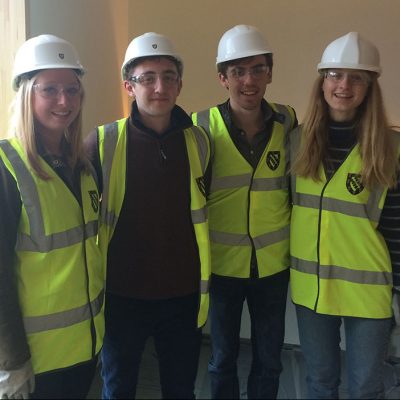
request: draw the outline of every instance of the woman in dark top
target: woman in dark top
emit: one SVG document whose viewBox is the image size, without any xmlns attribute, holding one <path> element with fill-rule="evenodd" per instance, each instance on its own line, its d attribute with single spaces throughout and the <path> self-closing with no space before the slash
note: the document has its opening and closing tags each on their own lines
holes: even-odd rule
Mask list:
<svg viewBox="0 0 400 400">
<path fill-rule="evenodd" d="M 291 133 L 292 187 L 293 208 L 291 224 L 291 287 L 292 299 L 296 306 L 300 340 L 306 363 L 308 392 L 309 398 L 328 399 L 338 398 L 340 379 L 340 327 L 343 321 L 346 339 L 347 386 L 349 398 L 382 398 L 384 391 L 382 371 L 392 324 L 392 286 L 399 286 L 399 261 L 398 248 L 400 229 L 394 222 L 400 215 L 400 200 L 398 182 L 398 134 L 389 129 L 378 80 L 381 71 L 378 49 L 354 31 L 332 42 L 325 50 L 318 68 L 320 74 L 315 83 L 308 111 L 303 124 Z"/>
<path fill-rule="evenodd" d="M 13 86 L 16 93 L 13 109 L 10 139 L 0 141 L 0 398 L 86 398 L 96 369 L 97 357 L 102 345 L 104 326 L 103 308 L 104 278 L 101 255 L 97 245 L 97 234 L 99 207 L 97 181 L 83 150 L 81 129 L 83 92 L 81 77 L 84 71 L 74 47 L 68 42 L 53 35 L 41 35 L 25 41 L 16 54 L 13 75 Z"/>
</svg>

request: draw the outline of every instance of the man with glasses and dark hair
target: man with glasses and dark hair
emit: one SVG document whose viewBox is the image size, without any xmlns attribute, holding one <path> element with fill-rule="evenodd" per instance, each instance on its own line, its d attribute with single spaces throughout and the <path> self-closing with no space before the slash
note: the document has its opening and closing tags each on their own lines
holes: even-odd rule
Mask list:
<svg viewBox="0 0 400 400">
<path fill-rule="evenodd" d="M 157 33 L 149 32 L 135 38 L 127 48 L 122 68 L 122 78 L 126 93 L 134 99 L 129 117 L 97 128 L 89 137 L 87 145 L 102 176 L 101 226 L 99 238 L 100 246 L 106 255 L 108 249 L 106 291 L 106 330 L 102 356 L 103 398 L 135 398 L 140 361 L 145 344 L 150 336 L 154 337 L 155 349 L 158 355 L 162 398 L 194 398 L 194 385 L 197 372 L 201 340 L 201 327 L 205 324 L 208 311 L 208 283 L 210 272 L 210 258 L 204 177 L 210 155 L 209 138 L 204 130 L 194 126 L 191 119 L 175 102 L 182 88 L 183 63 L 169 39 Z"/>
<path fill-rule="evenodd" d="M 240 398 L 240 391 L 237 373 L 237 363 L 240 341 L 240 329 L 243 304 L 246 299 L 251 320 L 251 338 L 253 357 L 247 388 L 247 398 L 276 398 L 279 386 L 279 378 L 282 368 L 280 356 L 284 338 L 284 327 L 289 269 L 289 231 L 290 211 L 288 189 L 286 142 L 289 131 L 298 125 L 295 113 L 292 107 L 268 102 L 264 98 L 266 88 L 272 79 L 273 56 L 270 48 L 262 34 L 253 26 L 239 25 L 229 30 L 222 36 L 218 47 L 217 66 L 220 83 L 229 93 L 229 99 L 224 103 L 192 115 L 193 122 L 207 129 L 212 141 L 212 169 L 208 202 L 212 266 L 212 277 L 210 291 L 210 311 L 212 355 L 209 365 L 212 398 Z"/>
</svg>

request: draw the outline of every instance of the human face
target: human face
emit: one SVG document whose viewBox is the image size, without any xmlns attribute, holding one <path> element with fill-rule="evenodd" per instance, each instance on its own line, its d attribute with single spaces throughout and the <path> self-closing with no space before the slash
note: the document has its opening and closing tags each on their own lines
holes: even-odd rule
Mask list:
<svg viewBox="0 0 400 400">
<path fill-rule="evenodd" d="M 33 115 L 37 132 L 45 138 L 49 137 L 61 139 L 66 129 L 75 119 L 80 111 L 81 105 L 82 94 L 79 81 L 75 73 L 72 69 L 48 69 L 38 73 L 34 82 L 32 96 Z M 59 94 L 51 96 L 49 93 L 53 92 L 56 88 Z M 80 91 L 76 93 L 76 88 Z"/>
<path fill-rule="evenodd" d="M 355 116 L 358 108 L 361 104 L 366 96 L 369 85 L 369 76 L 367 72 L 363 71 L 347 69 L 334 69 L 326 71 L 322 87 L 325 99 L 329 107 L 329 113 L 332 120 L 337 122 L 346 121 L 351 121 Z"/>
<path fill-rule="evenodd" d="M 269 84 L 272 80 L 272 71 L 267 67 L 266 60 L 264 55 L 258 55 L 253 57 L 244 59 L 234 66 L 229 66 L 225 76 L 219 72 L 219 79 L 221 84 L 229 91 L 230 103 L 233 109 L 254 110 L 259 108 L 265 93 L 267 84 Z M 240 74 L 236 72 L 240 70 Z"/>
<path fill-rule="evenodd" d="M 139 77 L 151 74 L 153 77 L 152 82 L 139 79 L 136 83 L 132 79 L 124 81 L 124 85 L 129 95 L 135 98 L 139 112 L 144 119 L 144 122 L 154 118 L 169 119 L 171 111 L 175 105 L 177 97 L 180 93 L 182 86 L 182 82 L 174 62 L 165 58 L 162 57 L 145 60 L 139 64 L 129 72 L 129 77 Z M 176 80 L 166 78 L 172 76 L 178 77 Z"/>
</svg>

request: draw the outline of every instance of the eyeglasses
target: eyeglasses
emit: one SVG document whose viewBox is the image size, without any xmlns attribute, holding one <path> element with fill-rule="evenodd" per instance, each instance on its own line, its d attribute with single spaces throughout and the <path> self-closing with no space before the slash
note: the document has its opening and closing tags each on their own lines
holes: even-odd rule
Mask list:
<svg viewBox="0 0 400 400">
<path fill-rule="evenodd" d="M 49 99 L 53 100 L 57 99 L 63 92 L 69 99 L 73 99 L 81 95 L 82 91 L 81 90 L 81 85 L 78 83 L 69 85 L 55 84 L 45 84 L 40 83 L 32 85 L 34 89 L 42 98 Z"/>
<path fill-rule="evenodd" d="M 356 85 L 367 85 L 372 81 L 368 73 L 362 71 L 356 72 L 347 72 L 336 70 L 327 70 L 324 74 L 325 78 L 333 82 L 337 83 L 343 81 L 346 77 L 351 84 Z"/>
<path fill-rule="evenodd" d="M 254 79 L 258 80 L 264 78 L 270 70 L 269 66 L 268 66 L 264 64 L 260 65 L 257 65 L 253 67 L 249 68 L 246 68 L 238 66 L 232 68 L 228 73 L 229 76 L 234 79 L 240 81 L 240 80 L 244 80 L 247 74 L 250 74 Z"/>
<path fill-rule="evenodd" d="M 163 84 L 167 86 L 172 86 L 176 84 L 180 79 L 179 75 L 175 72 L 164 72 L 160 74 L 153 72 L 147 72 L 141 74 L 137 76 L 131 76 L 128 80 L 133 82 L 138 83 L 146 87 L 151 87 L 155 85 L 157 81 L 159 77 Z"/>
</svg>

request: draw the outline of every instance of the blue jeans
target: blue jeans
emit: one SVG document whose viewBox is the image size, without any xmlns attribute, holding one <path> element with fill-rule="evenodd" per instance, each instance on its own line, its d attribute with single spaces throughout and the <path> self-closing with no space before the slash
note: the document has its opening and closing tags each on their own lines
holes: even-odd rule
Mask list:
<svg viewBox="0 0 400 400">
<path fill-rule="evenodd" d="M 63 369 L 35 375 L 35 389 L 33 395 L 32 393 L 30 399 L 85 399 L 88 394 L 95 375 L 98 358 L 96 356 L 93 360 Z M 61 342 L 59 346 L 63 346 Z"/>
<path fill-rule="evenodd" d="M 340 340 L 340 327 L 343 319 L 346 339 L 346 357 L 347 383 L 348 396 L 352 399 L 378 399 L 384 397 L 383 370 L 383 365 L 390 336 L 392 319 L 373 319 L 350 317 L 342 317 L 318 314 L 307 308 L 300 306 L 296 306 L 300 341 L 307 368 L 307 385 L 309 399 L 337 399 L 341 373 Z"/>
<path fill-rule="evenodd" d="M 276 398 L 279 386 L 279 377 L 282 370 L 281 353 L 284 337 L 285 315 L 288 281 L 288 270 L 273 276 L 260 279 L 237 279 L 213 275 L 211 280 L 210 295 L 210 310 L 212 355 L 208 368 L 210 376 L 212 398 L 240 398 L 240 391 L 237 373 L 237 361 L 240 343 L 240 330 L 243 302 L 247 299 L 251 323 L 252 362 L 247 384 L 247 398 L 262 398 L 267 399 Z"/>
<path fill-rule="evenodd" d="M 147 339 L 153 335 L 156 353 L 158 357 L 161 388 L 163 398 L 182 398 L 189 399 L 194 398 L 194 386 L 197 373 L 201 342 L 201 330 L 197 328 L 197 316 L 199 304 L 199 294 L 164 300 L 141 300 L 117 296 L 107 293 L 105 307 L 106 330 L 102 352 L 103 399 L 126 399 L 135 397 L 141 358 Z"/>
</svg>

